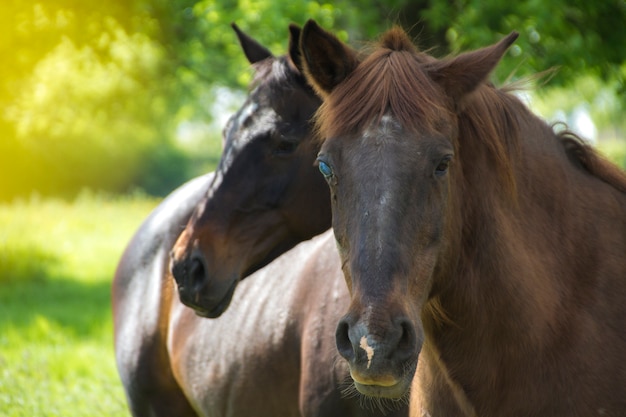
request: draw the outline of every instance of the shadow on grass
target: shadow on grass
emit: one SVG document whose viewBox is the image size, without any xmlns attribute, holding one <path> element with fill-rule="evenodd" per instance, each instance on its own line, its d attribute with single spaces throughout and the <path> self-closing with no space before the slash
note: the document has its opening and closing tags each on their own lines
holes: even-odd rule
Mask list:
<svg viewBox="0 0 626 417">
<path fill-rule="evenodd" d="M 42 317 L 56 328 L 62 328 L 64 336 L 70 336 L 80 338 L 93 338 L 102 335 L 103 326 L 109 326 L 111 319 L 110 293 L 112 274 L 94 282 L 83 282 L 75 277 L 54 275 L 55 266 L 60 262 L 54 256 L 34 247 L 14 248 L 0 256 L 0 330 L 9 326 L 19 329 L 29 328 Z"/>
<path fill-rule="evenodd" d="M 54 255 L 45 251 L 34 245 L 26 245 L 18 246 L 6 244 L 0 246 L 0 285 L 38 281 L 42 282 L 51 269 L 59 264 L 59 259 Z"/>
</svg>

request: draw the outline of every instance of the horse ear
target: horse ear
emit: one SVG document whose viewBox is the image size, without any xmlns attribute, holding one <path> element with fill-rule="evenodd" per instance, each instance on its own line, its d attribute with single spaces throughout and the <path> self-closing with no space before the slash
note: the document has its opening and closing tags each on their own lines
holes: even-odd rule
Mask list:
<svg viewBox="0 0 626 417">
<path fill-rule="evenodd" d="M 519 35 L 517 32 L 513 32 L 497 43 L 493 45 L 474 51 L 461 54 L 454 58 L 447 60 L 442 60 L 432 65 L 429 69 L 430 76 L 445 89 L 445 90 L 453 99 L 459 99 L 475 90 L 480 84 L 486 80 L 489 75 L 495 68 L 506 51 Z"/>
<path fill-rule="evenodd" d="M 303 66 L 302 61 L 302 57 L 299 46 L 301 34 L 301 28 L 297 25 L 293 23 L 289 25 L 289 34 L 290 32 L 288 51 L 288 56 L 291 62 L 296 69 L 302 74 L 304 74 Z"/>
<path fill-rule="evenodd" d="M 351 48 L 344 44 L 332 34 L 324 30 L 313 20 L 308 20 L 302 30 L 300 41 L 300 49 L 305 76 L 318 94 L 322 97 L 326 96 L 354 70 L 358 64 L 357 54 Z"/>
<path fill-rule="evenodd" d="M 253 64 L 268 58 L 273 57 L 273 55 L 270 51 L 255 40 L 251 37 L 243 32 L 239 28 L 235 23 L 231 23 L 231 27 L 233 28 L 236 33 L 244 53 L 250 64 Z"/>
</svg>

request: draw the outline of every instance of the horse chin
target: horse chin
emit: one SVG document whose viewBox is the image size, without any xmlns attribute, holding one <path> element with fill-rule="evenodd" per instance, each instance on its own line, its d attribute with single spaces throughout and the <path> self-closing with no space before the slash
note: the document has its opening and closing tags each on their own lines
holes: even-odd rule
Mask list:
<svg viewBox="0 0 626 417">
<path fill-rule="evenodd" d="M 216 304 L 210 307 L 206 308 L 202 306 L 196 305 L 192 307 L 197 315 L 204 318 L 217 318 L 221 316 L 227 309 L 232 301 L 233 295 L 239 281 L 235 279 L 220 301 Z"/>
</svg>

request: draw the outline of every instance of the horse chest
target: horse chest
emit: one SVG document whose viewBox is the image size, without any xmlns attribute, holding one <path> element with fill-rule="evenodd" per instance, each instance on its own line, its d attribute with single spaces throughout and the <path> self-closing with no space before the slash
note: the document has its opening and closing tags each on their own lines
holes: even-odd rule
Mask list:
<svg viewBox="0 0 626 417">
<path fill-rule="evenodd" d="M 235 312 L 242 307 L 235 304 L 219 319 L 211 320 L 189 315 L 186 320 L 193 323 L 193 329 L 186 338 L 176 336 L 177 344 L 171 352 L 176 362 L 177 380 L 201 416 L 219 416 L 229 417 L 253 415 L 257 416 L 298 415 L 298 352 L 285 348 L 293 343 L 286 331 L 288 319 L 284 317 L 283 324 L 274 320 L 272 330 L 262 324 L 268 318 L 254 309 L 236 317 L 230 317 L 229 312 Z"/>
</svg>

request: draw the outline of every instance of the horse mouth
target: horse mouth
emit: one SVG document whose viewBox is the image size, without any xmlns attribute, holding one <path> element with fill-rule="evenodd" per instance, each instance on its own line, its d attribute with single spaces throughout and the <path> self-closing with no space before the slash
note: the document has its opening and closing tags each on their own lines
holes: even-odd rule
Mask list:
<svg viewBox="0 0 626 417">
<path fill-rule="evenodd" d="M 232 282 L 220 300 L 216 304 L 207 297 L 202 297 L 194 302 L 182 302 L 187 306 L 192 308 L 198 316 L 205 318 L 218 318 L 227 310 L 232 300 L 236 288 L 240 281 L 246 278 L 265 266 L 294 245 L 290 243 L 285 245 L 279 245 L 272 250 L 267 256 L 260 261 L 252 264 L 243 274 L 231 276 Z"/>
<path fill-rule="evenodd" d="M 402 379 L 400 381 L 392 385 L 386 385 L 364 384 L 354 381 L 354 385 L 358 392 L 367 397 L 395 399 L 402 399 L 408 394 L 410 387 L 410 380 Z"/>
<path fill-rule="evenodd" d="M 206 297 L 202 297 L 194 302 L 189 303 L 183 302 L 186 305 L 192 308 L 198 316 L 205 318 L 218 318 L 227 310 L 232 300 L 236 288 L 240 281 L 255 272 L 255 271 L 268 264 L 272 260 L 265 260 L 255 264 L 251 267 L 242 275 L 232 277 L 232 282 L 220 300 L 216 304 L 210 299 Z"/>
<path fill-rule="evenodd" d="M 230 304 L 232 300 L 234 292 L 237 286 L 239 280 L 233 280 L 233 282 L 219 302 L 211 308 L 203 308 L 195 304 L 193 308 L 197 316 L 205 318 L 217 318 L 221 316 L 226 310 Z"/>
</svg>

